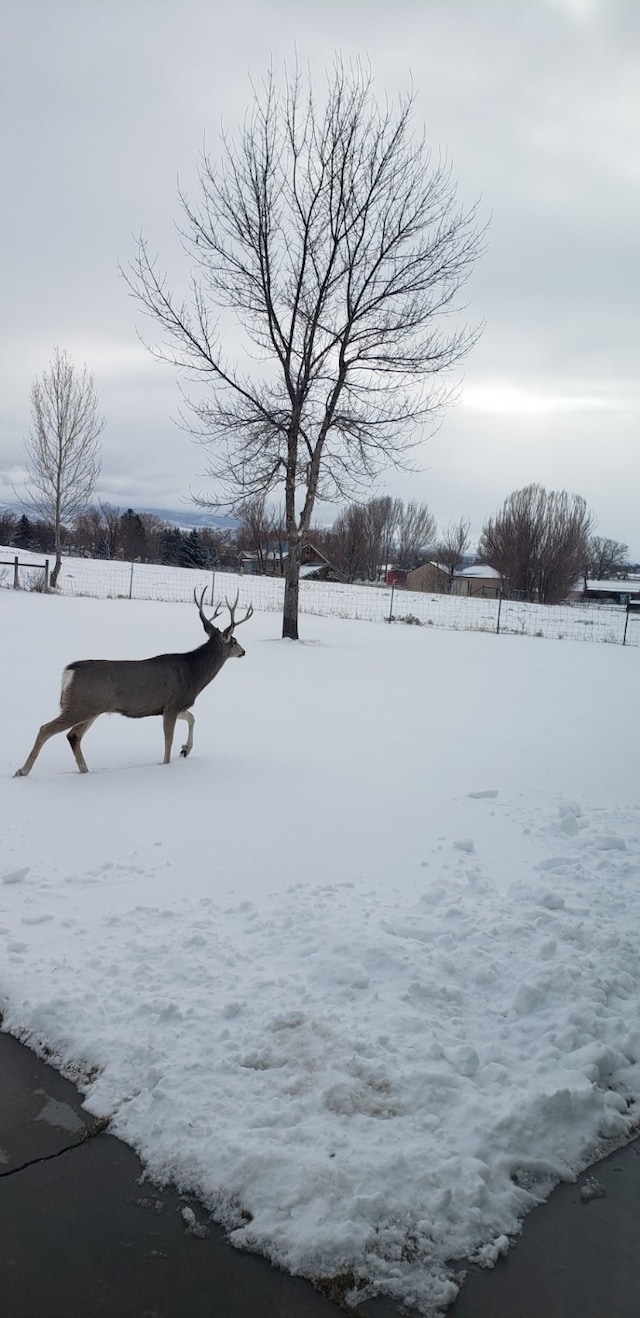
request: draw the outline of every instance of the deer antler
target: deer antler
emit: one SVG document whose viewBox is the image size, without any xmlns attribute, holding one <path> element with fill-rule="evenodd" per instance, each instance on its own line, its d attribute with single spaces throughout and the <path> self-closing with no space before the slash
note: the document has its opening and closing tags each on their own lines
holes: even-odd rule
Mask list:
<svg viewBox="0 0 640 1318">
<path fill-rule="evenodd" d="M 229 637 L 236 627 L 247 621 L 253 615 L 253 606 L 250 604 L 244 617 L 236 622 L 235 617 L 235 612 L 239 599 L 239 588 L 234 601 L 231 605 L 225 596 L 225 602 L 230 614 L 230 622 L 226 629 L 224 634 Z"/>
<path fill-rule="evenodd" d="M 198 599 L 196 591 L 194 588 L 194 600 L 198 608 L 200 618 L 204 628 L 208 635 L 211 635 L 213 628 L 213 621 L 218 616 L 222 609 L 222 602 L 218 605 L 210 619 L 207 619 L 203 611 L 203 603 L 207 588 L 206 586 Z"/>
</svg>

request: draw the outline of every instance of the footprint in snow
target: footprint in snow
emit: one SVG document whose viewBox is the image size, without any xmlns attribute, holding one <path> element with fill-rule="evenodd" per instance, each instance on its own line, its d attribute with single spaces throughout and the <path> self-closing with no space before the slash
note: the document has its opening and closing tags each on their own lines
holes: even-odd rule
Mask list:
<svg viewBox="0 0 640 1318">
<path fill-rule="evenodd" d="M 598 850 L 626 850 L 626 842 L 621 838 L 615 835 L 601 835 L 596 838 L 595 845 Z"/>
<path fill-rule="evenodd" d="M 0 877 L 0 881 L 6 885 L 18 883 L 22 881 L 26 877 L 30 871 L 30 867 L 26 867 L 6 873 Z"/>
</svg>

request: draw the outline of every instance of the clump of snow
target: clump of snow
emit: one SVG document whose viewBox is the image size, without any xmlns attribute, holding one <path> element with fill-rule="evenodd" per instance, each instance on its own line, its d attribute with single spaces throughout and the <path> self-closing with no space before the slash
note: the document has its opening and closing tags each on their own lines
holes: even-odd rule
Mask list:
<svg viewBox="0 0 640 1318">
<path fill-rule="evenodd" d="M 580 1189 L 580 1196 L 582 1201 L 588 1203 L 594 1199 L 606 1197 L 607 1193 L 606 1188 L 599 1182 L 595 1176 L 591 1176 L 586 1178 Z"/>
<path fill-rule="evenodd" d="M 198 1197 L 239 1246 L 259 1251 L 291 1272 L 325 1277 L 351 1270 L 361 1295 L 380 1291 L 429 1313 L 452 1302 L 458 1289 L 448 1259 L 496 1260 L 528 1211 L 561 1179 L 571 1179 L 636 1126 L 640 1096 L 640 813 L 635 794 L 635 747 L 624 726 L 637 689 L 637 651 L 531 640 L 315 619 L 303 624 L 310 645 L 281 644 L 276 616 L 255 614 L 243 633 L 246 660 L 229 664 L 197 703 L 194 754 L 163 767 L 161 721 L 99 720 L 83 743 L 91 774 L 79 776 L 64 736 L 47 743 L 29 779 L 12 780 L 41 722 L 56 713 L 60 669 L 75 658 L 137 656 L 198 645 L 202 635 L 194 607 L 3 594 L 0 599 L 13 696 L 3 719 L 2 761 L 4 817 L 0 905 L 0 1004 L 6 1029 L 54 1052 L 65 1070 L 82 1078 L 89 1113 L 112 1116 L 112 1130 L 138 1150 L 152 1175 Z M 204 1226 L 191 1207 L 182 1212 L 187 1231 Z M 477 699 L 458 699 L 472 670 Z"/>
<path fill-rule="evenodd" d="M 198 1239 L 204 1239 L 210 1235 L 210 1230 L 205 1223 L 199 1222 L 193 1209 L 188 1206 L 184 1206 L 181 1211 L 181 1216 L 186 1228 L 186 1233 Z"/>
</svg>

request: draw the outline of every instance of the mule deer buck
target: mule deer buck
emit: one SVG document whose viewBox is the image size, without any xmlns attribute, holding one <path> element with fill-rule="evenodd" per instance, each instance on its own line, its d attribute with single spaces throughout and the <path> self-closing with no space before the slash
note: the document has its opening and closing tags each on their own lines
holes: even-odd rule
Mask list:
<svg viewBox="0 0 640 1318">
<path fill-rule="evenodd" d="M 208 639 L 202 646 L 190 652 L 159 655 L 145 660 L 123 661 L 95 660 L 76 661 L 65 668 L 62 675 L 61 714 L 41 727 L 31 752 L 15 776 L 22 777 L 29 774 L 43 746 L 52 736 L 65 731 L 80 772 L 89 772 L 81 748 L 82 738 L 96 719 L 103 713 L 118 713 L 131 719 L 162 715 L 165 749 L 163 764 L 169 764 L 176 721 L 183 718 L 188 724 L 188 738 L 181 750 L 181 756 L 188 757 L 193 745 L 194 717 L 190 710 L 198 694 L 217 676 L 227 659 L 245 656 L 245 651 L 234 637 L 234 629 L 252 616 L 253 606 L 249 606 L 243 618 L 235 620 L 239 591 L 233 604 L 225 601 L 230 614 L 230 624 L 222 631 L 212 625 L 222 608 L 220 603 L 209 620 L 203 612 L 204 590 L 199 600 L 194 590 L 194 599 Z"/>
</svg>

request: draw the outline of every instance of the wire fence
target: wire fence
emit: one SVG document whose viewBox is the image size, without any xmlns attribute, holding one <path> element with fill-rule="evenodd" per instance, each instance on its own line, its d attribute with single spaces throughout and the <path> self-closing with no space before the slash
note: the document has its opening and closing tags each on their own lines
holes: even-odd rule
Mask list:
<svg viewBox="0 0 640 1318">
<path fill-rule="evenodd" d="M 567 640 L 581 640 L 640 646 L 640 615 L 620 604 L 576 603 L 550 606 L 497 598 L 462 597 L 409 591 L 385 585 L 358 585 L 306 580 L 300 582 L 299 607 L 302 614 L 375 622 L 392 622 L 454 630 L 479 631 Z M 238 593 L 241 608 L 251 603 L 256 611 L 281 612 L 285 585 L 281 578 L 108 560 L 65 558 L 56 589 L 63 595 L 187 603 L 204 589 L 206 606 Z M 0 587 L 42 590 L 47 577 L 43 563 L 24 551 L 0 548 Z"/>
</svg>

